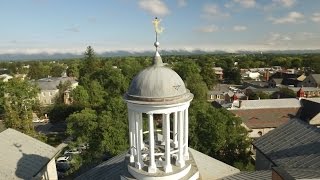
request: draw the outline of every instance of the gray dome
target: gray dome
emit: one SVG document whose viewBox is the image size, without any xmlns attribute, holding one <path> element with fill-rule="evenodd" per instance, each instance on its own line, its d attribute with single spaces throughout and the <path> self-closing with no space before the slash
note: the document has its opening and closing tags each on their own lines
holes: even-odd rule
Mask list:
<svg viewBox="0 0 320 180">
<path fill-rule="evenodd" d="M 182 97 L 190 94 L 189 90 L 187 90 L 183 81 L 179 75 L 174 71 L 170 68 L 165 66 L 164 65 L 158 52 L 157 51 L 154 58 L 153 65 L 143 70 L 133 79 L 131 83 L 128 91 L 126 96 L 133 98 L 137 100 L 148 101 L 151 99 L 159 99 L 168 98 L 174 100 L 182 98 Z"/>
</svg>

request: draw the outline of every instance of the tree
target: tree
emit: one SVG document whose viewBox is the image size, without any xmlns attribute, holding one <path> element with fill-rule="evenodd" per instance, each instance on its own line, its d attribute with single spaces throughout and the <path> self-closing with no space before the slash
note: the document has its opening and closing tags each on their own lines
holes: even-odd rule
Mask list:
<svg viewBox="0 0 320 180">
<path fill-rule="evenodd" d="M 71 91 L 71 96 L 73 101 L 73 105 L 74 104 L 85 107 L 90 107 L 90 98 L 89 94 L 85 88 L 83 86 L 79 85 L 76 88 Z"/>
<path fill-rule="evenodd" d="M 65 99 L 64 95 L 65 91 L 66 91 L 70 89 L 71 89 L 71 82 L 69 81 L 62 82 L 60 81 L 59 85 L 56 87 L 60 90 L 59 91 L 55 98 L 55 103 L 58 104 L 64 104 L 64 97 Z"/>
<path fill-rule="evenodd" d="M 128 148 L 128 144 L 127 135 L 128 129 L 126 121 L 122 121 L 114 117 L 110 111 L 104 111 L 100 114 L 94 110 L 90 109 L 85 109 L 80 112 L 70 115 L 67 120 L 68 124 L 67 132 L 76 139 L 77 142 L 84 143 L 89 143 L 89 152 L 91 156 L 86 157 L 92 159 L 100 157 L 103 153 L 110 153 L 111 155 L 115 155 L 122 152 Z"/>
<path fill-rule="evenodd" d="M 33 126 L 32 122 L 33 116 L 33 109 L 36 102 L 37 96 L 39 89 L 33 85 L 26 81 L 17 78 L 13 78 L 5 84 L 4 93 L 4 98 L 5 120 L 5 126 L 8 128 L 12 128 L 17 130 L 21 132 L 35 137 L 36 135 Z"/>
<path fill-rule="evenodd" d="M 270 97 L 269 95 L 261 91 L 253 92 L 251 91 L 247 94 L 250 100 L 266 99 L 269 99 Z"/>
<path fill-rule="evenodd" d="M 250 163 L 249 159 L 250 159 L 249 153 L 247 150 L 250 144 L 250 142 L 247 137 L 247 132 L 245 128 L 241 126 L 241 119 L 236 117 L 228 111 L 223 109 L 218 109 L 211 107 L 209 103 L 198 101 L 193 101 L 190 110 L 190 133 L 189 137 L 190 141 L 190 146 L 210 156 L 218 159 L 232 165 L 236 165 L 240 162 L 245 165 Z"/>
<path fill-rule="evenodd" d="M 54 63 L 56 64 L 52 65 L 50 72 L 50 75 L 53 77 L 61 77 L 63 72 L 65 72 L 66 69 L 63 64 Z"/>
<path fill-rule="evenodd" d="M 272 93 L 271 97 L 273 98 L 271 99 L 284 98 L 294 98 L 296 97 L 296 93 L 292 90 L 286 87 L 282 88 L 280 88 L 279 91 L 277 91 L 273 93 Z"/>
<path fill-rule="evenodd" d="M 233 69 L 226 68 L 228 69 L 224 69 L 224 75 L 225 79 L 229 81 L 229 83 L 236 84 L 241 84 L 241 77 L 240 70 L 236 68 L 231 68 Z"/>
<path fill-rule="evenodd" d="M 95 55 L 93 48 L 90 46 L 88 46 L 85 53 L 84 54 L 84 61 L 80 69 L 79 73 L 80 77 L 84 77 L 86 75 L 90 75 L 95 72 L 100 68 L 100 62 L 98 58 Z"/>
<path fill-rule="evenodd" d="M 217 82 L 216 75 L 214 69 L 212 67 L 212 63 L 208 63 L 204 64 L 204 65 L 201 70 L 201 73 L 200 73 L 203 78 L 203 79 L 206 84 L 208 88 L 208 89 L 212 89 Z"/>
</svg>

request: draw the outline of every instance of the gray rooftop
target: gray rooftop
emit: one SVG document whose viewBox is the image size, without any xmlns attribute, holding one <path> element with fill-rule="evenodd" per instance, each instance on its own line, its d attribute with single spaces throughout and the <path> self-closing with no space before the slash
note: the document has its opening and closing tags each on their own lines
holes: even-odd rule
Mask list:
<svg viewBox="0 0 320 180">
<path fill-rule="evenodd" d="M 292 119 L 287 123 L 281 126 L 261 137 L 252 143 L 254 146 L 271 161 L 277 166 L 291 168 L 316 168 L 320 170 L 320 129 L 317 128 L 301 120 L 296 119 Z"/>
<path fill-rule="evenodd" d="M 39 173 L 39 172 L 54 156 L 57 152 L 57 149 L 40 141 L 22 133 L 10 128 L 0 133 L 0 174 L 0 178 L 7 179 L 30 179 Z"/>
<path fill-rule="evenodd" d="M 235 174 L 240 172 L 239 170 L 233 167 L 215 159 L 208 156 L 202 153 L 191 148 L 188 148 L 195 162 L 200 173 L 201 179 L 218 179 L 226 176 Z M 101 180 L 105 179 L 109 179 L 120 180 L 120 175 L 131 176 L 128 173 L 126 163 L 125 165 L 125 160 L 127 152 L 125 152 L 97 166 L 76 178 L 76 180 L 81 180 L 94 179 L 96 180 L 101 179 Z"/>
<path fill-rule="evenodd" d="M 61 81 L 62 84 L 63 83 L 70 81 L 72 85 L 73 84 L 78 82 L 73 79 L 74 78 L 66 77 L 53 77 L 49 78 L 44 78 L 34 81 L 30 81 L 33 83 L 38 85 L 41 90 L 55 90 L 59 89 L 57 87 Z"/>
<path fill-rule="evenodd" d="M 270 99 L 252 100 L 242 100 L 240 109 L 255 109 L 272 108 L 300 108 L 301 106 L 300 102 L 298 99 L 294 98 L 289 98 L 285 99 Z"/>
<path fill-rule="evenodd" d="M 137 104 L 139 101 L 144 102 L 162 102 L 167 101 L 165 102 L 175 101 L 179 99 L 184 101 L 192 99 L 193 97 L 189 90 L 187 90 L 183 81 L 179 75 L 174 71 L 170 68 L 165 66 L 162 62 L 161 57 L 157 51 L 154 57 L 153 65 L 143 70 L 137 75 L 134 78 L 131 83 L 128 91 L 125 98 L 131 100 L 135 100 Z"/>
<path fill-rule="evenodd" d="M 319 83 L 320 85 L 320 74 L 313 74 L 309 75 L 312 76 L 318 85 Z"/>
<path fill-rule="evenodd" d="M 220 180 L 271 180 L 272 178 L 272 171 L 270 170 L 264 170 L 260 171 L 243 171 L 239 173 L 229 176 L 223 178 Z"/>
</svg>

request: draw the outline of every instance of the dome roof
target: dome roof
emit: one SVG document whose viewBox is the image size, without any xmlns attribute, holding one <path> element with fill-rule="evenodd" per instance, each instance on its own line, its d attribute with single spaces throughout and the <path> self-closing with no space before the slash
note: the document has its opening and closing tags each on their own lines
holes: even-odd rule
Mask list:
<svg viewBox="0 0 320 180">
<path fill-rule="evenodd" d="M 160 99 L 167 99 L 162 101 L 175 100 L 187 97 L 193 96 L 186 88 L 184 83 L 180 76 L 174 71 L 170 68 L 165 66 L 164 65 L 160 56 L 157 50 L 153 61 L 153 65 L 143 70 L 136 76 L 135 76 L 130 85 L 129 89 L 127 93 L 127 99 L 132 99 L 140 101 L 158 101 Z"/>
</svg>

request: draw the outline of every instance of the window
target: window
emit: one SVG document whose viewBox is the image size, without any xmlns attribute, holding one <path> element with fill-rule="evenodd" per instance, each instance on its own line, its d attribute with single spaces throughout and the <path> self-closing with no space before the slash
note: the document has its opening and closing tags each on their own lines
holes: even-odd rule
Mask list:
<svg viewBox="0 0 320 180">
<path fill-rule="evenodd" d="M 262 136 L 262 131 L 259 131 L 258 134 L 260 136 Z"/>
<path fill-rule="evenodd" d="M 49 92 L 49 96 L 52 96 L 52 92 Z"/>
</svg>

